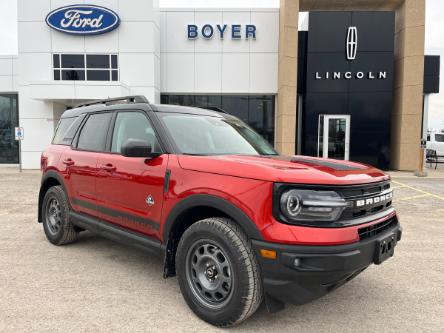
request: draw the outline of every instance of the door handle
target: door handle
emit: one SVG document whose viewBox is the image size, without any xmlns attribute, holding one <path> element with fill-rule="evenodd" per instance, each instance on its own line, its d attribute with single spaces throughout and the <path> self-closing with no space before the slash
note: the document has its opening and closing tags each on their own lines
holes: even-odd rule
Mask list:
<svg viewBox="0 0 444 333">
<path fill-rule="evenodd" d="M 115 171 L 116 169 L 117 168 L 110 163 L 108 163 L 106 164 L 101 166 L 101 169 L 108 171 Z"/>
<path fill-rule="evenodd" d="M 68 159 L 63 160 L 63 164 L 67 165 L 68 166 L 74 165 L 75 162 L 70 158 L 66 158 Z"/>
</svg>

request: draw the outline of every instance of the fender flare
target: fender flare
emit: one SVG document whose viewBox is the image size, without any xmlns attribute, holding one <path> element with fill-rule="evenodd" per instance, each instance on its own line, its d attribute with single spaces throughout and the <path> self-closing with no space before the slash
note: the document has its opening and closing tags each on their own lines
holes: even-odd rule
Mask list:
<svg viewBox="0 0 444 333">
<path fill-rule="evenodd" d="M 176 204 L 170 212 L 165 221 L 162 235 L 163 243 L 166 244 L 169 240 L 172 229 L 177 218 L 183 213 L 188 210 L 196 207 L 203 206 L 216 209 L 222 212 L 239 224 L 240 226 L 250 239 L 259 240 L 264 240 L 261 233 L 254 222 L 239 208 L 225 199 L 213 195 L 205 194 L 193 194 Z"/>
<path fill-rule="evenodd" d="M 42 222 L 42 207 L 44 196 L 45 192 L 46 194 L 46 189 L 44 192 L 44 187 L 43 185 L 50 179 L 55 179 L 62 187 L 67 196 L 68 196 L 66 189 L 65 184 L 62 177 L 59 173 L 53 170 L 48 170 L 42 177 L 38 200 L 38 222 Z M 68 202 L 70 205 L 69 201 L 69 197 Z"/>
</svg>

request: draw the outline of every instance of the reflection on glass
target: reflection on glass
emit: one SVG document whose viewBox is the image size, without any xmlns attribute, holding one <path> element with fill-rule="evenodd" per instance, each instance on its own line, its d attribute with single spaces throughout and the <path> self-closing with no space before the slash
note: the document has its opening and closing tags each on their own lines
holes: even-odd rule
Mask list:
<svg viewBox="0 0 444 333">
<path fill-rule="evenodd" d="M 16 95 L 0 95 L 0 164 L 14 164 L 19 163 L 18 141 L 15 140 L 15 128 L 18 124 L 17 97 Z"/>
<path fill-rule="evenodd" d="M 346 119 L 329 119 L 328 126 L 329 126 L 328 131 L 328 157 L 338 159 L 345 159 L 345 143 Z"/>
<path fill-rule="evenodd" d="M 325 116 L 321 115 L 319 117 L 319 123 L 318 142 L 318 157 L 323 157 L 323 141 L 324 135 L 323 137 L 324 127 L 324 117 Z"/>
<path fill-rule="evenodd" d="M 256 131 L 260 134 L 270 143 L 274 144 L 274 118 L 275 98 L 271 95 L 171 95 L 163 94 L 161 97 L 161 104 L 171 104 L 187 106 L 206 107 L 213 107 L 222 109 L 228 113 L 233 115 L 239 118 L 248 124 Z"/>
</svg>

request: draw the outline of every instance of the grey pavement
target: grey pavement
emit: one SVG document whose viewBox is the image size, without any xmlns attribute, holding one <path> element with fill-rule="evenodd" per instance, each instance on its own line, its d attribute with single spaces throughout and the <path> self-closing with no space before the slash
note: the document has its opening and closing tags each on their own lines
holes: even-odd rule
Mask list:
<svg viewBox="0 0 444 333">
<path fill-rule="evenodd" d="M 162 261 L 133 248 L 115 243 L 84 232 L 77 243 L 59 247 L 51 245 L 45 238 L 41 224 L 37 223 L 37 197 L 40 179 L 39 171 L 27 171 L 20 174 L 16 169 L 0 168 L 0 332 L 204 332 L 225 331 L 213 327 L 200 320 L 189 310 L 180 293 L 176 278 L 162 279 Z M 395 202 L 404 230 L 403 239 L 397 246 L 395 256 L 379 266 L 372 266 L 353 280 L 323 298 L 302 306 L 287 305 L 286 309 L 276 314 L 268 314 L 263 307 L 247 321 L 229 331 L 238 332 L 443 332 L 444 321 L 444 170 L 430 171 L 430 177 L 418 178 L 409 173 L 394 172 Z"/>
</svg>

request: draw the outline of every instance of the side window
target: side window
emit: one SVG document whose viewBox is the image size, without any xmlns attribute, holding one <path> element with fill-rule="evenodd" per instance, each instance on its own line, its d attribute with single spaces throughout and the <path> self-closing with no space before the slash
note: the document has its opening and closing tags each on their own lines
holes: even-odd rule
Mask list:
<svg viewBox="0 0 444 333">
<path fill-rule="evenodd" d="M 431 138 L 429 133 L 427 136 L 427 141 L 430 141 Z"/>
<path fill-rule="evenodd" d="M 57 129 L 52 142 L 54 144 L 63 144 L 63 138 L 77 118 L 75 117 L 71 117 L 73 118 L 61 118 L 57 127 Z"/>
<path fill-rule="evenodd" d="M 61 118 L 54 137 L 52 143 L 54 144 L 67 145 L 71 145 L 73 139 L 85 115 L 81 115 L 77 117 L 67 118 Z"/>
<path fill-rule="evenodd" d="M 139 112 L 119 112 L 117 115 L 113 133 L 111 151 L 114 152 L 120 153 L 122 145 L 129 139 L 135 139 L 145 141 L 151 146 L 153 151 L 157 152 L 161 151 L 153 128 L 147 117 L 143 114 Z"/>
<path fill-rule="evenodd" d="M 79 149 L 91 151 L 104 151 L 105 149 L 107 133 L 109 124 L 112 114 L 110 113 L 99 113 L 90 115 L 82 129 L 78 140 L 77 147 Z"/>
</svg>

